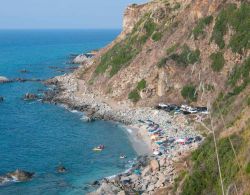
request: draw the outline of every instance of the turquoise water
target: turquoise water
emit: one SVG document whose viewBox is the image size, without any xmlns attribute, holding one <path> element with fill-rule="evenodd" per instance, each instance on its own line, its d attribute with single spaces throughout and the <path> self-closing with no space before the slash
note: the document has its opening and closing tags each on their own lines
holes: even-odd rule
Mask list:
<svg viewBox="0 0 250 195">
<path fill-rule="evenodd" d="M 136 155 L 123 129 L 113 122 L 98 121 L 91 123 L 86 123 L 81 120 L 82 114 L 69 111 L 63 108 L 54 105 L 44 104 L 38 101 L 30 102 L 26 102 L 22 100 L 22 96 L 28 92 L 38 93 L 40 89 L 44 89 L 43 84 L 32 82 L 25 83 L 12 83 L 0 85 L 0 96 L 4 96 L 5 100 L 0 106 L 0 176 L 18 168 L 28 171 L 35 172 L 35 176 L 31 181 L 23 183 L 11 183 L 0 187 L 0 195 L 11 195 L 15 194 L 22 195 L 30 195 L 44 194 L 48 195 L 61 194 L 85 194 L 89 189 L 85 188 L 88 183 L 94 180 L 107 176 L 113 175 L 125 170 L 128 164 L 127 161 L 133 159 Z M 0 31 L 0 75 L 12 78 L 20 77 L 46 79 L 61 74 L 49 66 L 56 66 L 61 68 L 73 66 L 71 64 L 67 64 L 70 54 L 83 53 L 93 49 L 102 47 L 114 39 L 118 34 L 119 30 L 91 30 L 87 31 L 81 30 L 56 30 L 52 31 L 48 30 L 32 31 L 33 30 L 9 31 Z M 54 169 L 59 163 L 63 164 L 69 171 L 64 174 L 57 174 Z M 99 144 L 103 144 L 107 147 L 103 152 L 99 153 L 92 152 L 92 148 Z M 125 154 L 129 157 L 125 160 L 119 159 L 120 154 Z M 19 72 L 23 69 L 27 69 L 31 73 L 25 74 Z"/>
</svg>

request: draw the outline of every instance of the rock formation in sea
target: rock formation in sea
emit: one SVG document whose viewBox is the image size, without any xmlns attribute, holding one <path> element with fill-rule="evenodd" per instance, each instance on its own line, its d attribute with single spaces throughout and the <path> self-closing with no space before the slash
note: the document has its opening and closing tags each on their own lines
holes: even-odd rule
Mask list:
<svg viewBox="0 0 250 195">
<path fill-rule="evenodd" d="M 7 175 L 0 176 L 0 183 L 1 185 L 11 182 L 24 182 L 28 181 L 32 179 L 34 175 L 34 173 L 18 169 L 16 171 L 5 174 Z"/>
<path fill-rule="evenodd" d="M 0 84 L 3 83 L 7 83 L 11 81 L 6 77 L 2 76 L 0 76 L 0 77 Z"/>
<path fill-rule="evenodd" d="M 35 94 L 30 93 L 26 93 L 23 98 L 25 100 L 34 100 L 38 98 L 39 97 Z"/>
</svg>

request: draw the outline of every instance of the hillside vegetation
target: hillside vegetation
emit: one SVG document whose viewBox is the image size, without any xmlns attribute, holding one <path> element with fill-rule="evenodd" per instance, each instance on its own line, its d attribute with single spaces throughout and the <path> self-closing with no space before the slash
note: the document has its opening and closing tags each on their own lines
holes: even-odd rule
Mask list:
<svg viewBox="0 0 250 195">
<path fill-rule="evenodd" d="M 206 0 L 202 1 L 196 0 L 155 0 L 142 5 L 132 5 L 126 10 L 124 18 L 124 29 L 120 36 L 106 48 L 100 51 L 91 67 L 81 70 L 81 78 L 91 82 L 89 87 L 106 97 L 119 102 L 124 102 L 131 106 L 154 106 L 158 103 L 186 103 L 203 106 L 210 105 L 212 121 L 208 118 L 203 124 L 208 128 L 201 128 L 207 137 L 203 145 L 191 155 L 189 169 L 176 180 L 176 184 L 179 193 L 187 195 L 214 194 L 222 194 L 222 189 L 228 194 L 250 194 L 250 159 L 249 155 L 250 147 L 250 41 L 250 2 L 242 0 Z M 215 144 L 218 151 L 218 159 L 216 155 Z"/>
</svg>

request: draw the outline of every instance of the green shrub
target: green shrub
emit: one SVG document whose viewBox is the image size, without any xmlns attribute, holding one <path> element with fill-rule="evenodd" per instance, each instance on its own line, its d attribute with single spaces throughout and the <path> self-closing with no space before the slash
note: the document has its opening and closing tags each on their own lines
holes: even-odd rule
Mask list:
<svg viewBox="0 0 250 195">
<path fill-rule="evenodd" d="M 231 38 L 229 42 L 229 48 L 230 46 L 233 52 L 242 53 L 243 49 L 249 49 L 250 47 L 250 41 L 249 43 L 250 37 L 250 24 L 249 20 L 250 16 L 250 4 L 248 3 L 242 3 L 240 7 L 237 10 L 237 6 L 234 4 L 230 4 L 228 5 L 221 11 L 216 19 L 216 22 L 213 31 L 211 40 L 214 40 L 217 45 L 222 49 L 225 47 L 225 43 L 223 38 L 226 33 L 228 30 L 228 26 L 232 27 L 235 32 Z"/>
<path fill-rule="evenodd" d="M 188 85 L 184 86 L 181 92 L 181 94 L 183 97 L 185 99 L 191 102 L 196 101 L 197 101 L 197 98 L 196 87 L 192 85 Z"/>
<path fill-rule="evenodd" d="M 217 72 L 221 71 L 224 66 L 225 62 L 224 57 L 222 52 L 216 52 L 218 53 L 214 53 L 210 55 L 210 59 L 212 60 L 211 68 L 214 69 L 212 70 Z"/>
<path fill-rule="evenodd" d="M 143 45 L 154 32 L 157 26 L 150 17 L 146 14 L 135 26 L 132 31 L 125 39 L 120 42 L 116 44 L 101 57 L 99 64 L 96 69 L 95 72 L 97 74 L 105 73 L 107 69 L 111 68 L 110 69 L 109 76 L 111 77 L 115 75 L 118 71 L 124 67 L 129 64 L 129 63 L 141 50 Z M 142 34 L 138 33 L 140 32 L 145 32 Z"/>
<path fill-rule="evenodd" d="M 250 106 L 250 97 L 248 97 L 247 100 L 247 105 Z"/>
<path fill-rule="evenodd" d="M 250 174 L 250 162 L 248 162 L 246 166 L 246 170 L 245 168 L 247 174 Z"/>
<path fill-rule="evenodd" d="M 129 99 L 134 102 L 136 102 L 140 100 L 140 96 L 137 90 L 136 89 L 132 91 L 131 91 L 128 96 L 128 100 Z"/>
<path fill-rule="evenodd" d="M 110 75 L 111 77 L 116 74 L 119 70 L 129 62 L 132 58 L 136 56 L 139 50 L 137 48 L 134 44 L 130 42 L 131 40 L 129 39 L 127 39 L 123 41 L 119 43 L 118 43 L 112 48 L 104 54 L 101 58 L 100 62 L 95 71 L 97 74 L 104 73 L 110 66 L 111 68 Z"/>
<path fill-rule="evenodd" d="M 195 40 L 196 38 L 197 40 L 200 35 L 204 35 L 205 31 L 204 33 L 204 28 L 212 22 L 213 18 L 213 16 L 208 16 L 199 20 L 197 25 L 196 26 L 193 30 L 192 32 L 194 36 Z"/>
<path fill-rule="evenodd" d="M 181 4 L 180 3 L 176 3 L 173 8 L 173 10 L 178 10 L 181 6 Z"/>
<path fill-rule="evenodd" d="M 213 85 L 209 84 L 205 84 L 205 89 L 208 91 L 214 91 L 215 89 Z"/>
<path fill-rule="evenodd" d="M 165 66 L 168 59 L 169 58 L 164 57 L 166 58 L 162 58 L 157 64 L 158 67 L 160 68 Z"/>
<path fill-rule="evenodd" d="M 242 79 L 243 79 L 245 83 L 249 83 L 249 79 L 250 65 L 250 57 L 249 57 L 243 62 L 244 63 L 240 65 L 236 65 L 233 70 L 229 76 L 228 80 L 228 84 L 232 86 L 233 87 L 235 87 L 239 80 Z"/>
<path fill-rule="evenodd" d="M 229 88 L 227 91 L 229 91 L 228 93 L 224 94 L 220 93 L 213 106 L 214 110 L 214 114 L 218 112 L 218 106 L 221 110 L 222 114 L 226 115 L 227 114 L 228 114 L 231 108 L 232 103 L 236 100 L 238 94 L 239 95 L 250 83 L 250 78 L 249 74 L 250 70 L 250 57 L 249 57 L 241 64 L 237 64 L 229 76 L 227 83 Z"/>
<path fill-rule="evenodd" d="M 129 99 L 134 102 L 138 102 L 140 99 L 140 97 L 139 92 L 144 89 L 145 89 L 147 84 L 146 85 L 146 81 L 147 80 L 143 79 L 141 81 L 137 83 L 136 89 L 135 89 L 129 93 L 128 98 Z"/>
<path fill-rule="evenodd" d="M 185 67 L 186 67 L 190 64 L 193 64 L 199 61 L 200 59 L 200 53 L 199 49 L 197 49 L 194 51 L 190 50 L 190 48 L 186 45 L 185 44 L 182 48 L 182 52 L 179 54 L 174 54 L 170 55 L 170 59 L 174 60 L 177 64 L 178 65 Z"/>
<path fill-rule="evenodd" d="M 147 80 L 143 79 L 139 82 L 138 81 L 137 88 L 136 89 L 140 91 L 146 88 L 146 81 Z"/>
<path fill-rule="evenodd" d="M 248 3 L 242 3 L 239 9 L 236 10 L 232 18 L 230 18 L 229 23 L 233 28 L 235 31 L 235 32 L 230 41 L 229 45 L 232 49 L 233 52 L 241 53 L 244 48 L 246 49 L 250 49 L 250 25 L 249 19 L 250 17 L 250 4 Z"/>
<path fill-rule="evenodd" d="M 160 32 L 157 32 L 153 33 L 152 37 L 153 41 L 156 41 L 154 42 L 159 41 L 162 37 L 164 35 Z"/>
<path fill-rule="evenodd" d="M 168 55 L 176 51 L 176 50 L 179 46 L 179 43 L 177 43 L 173 45 L 166 50 L 166 54 Z"/>
<path fill-rule="evenodd" d="M 184 183 L 182 195 L 211 194 L 221 194 L 221 191 L 219 179 L 219 175 L 214 143 L 211 136 L 206 139 L 206 140 L 201 147 L 192 153 L 193 169 L 189 176 L 187 178 Z M 233 181 L 235 177 L 238 172 L 238 166 L 234 158 L 234 153 L 231 147 L 230 142 L 228 138 L 219 139 L 217 144 L 223 182 L 225 189 Z M 234 147 L 237 152 L 241 146 L 242 139 L 238 136 L 234 135 L 231 138 Z"/>
<path fill-rule="evenodd" d="M 228 29 L 228 21 L 231 19 L 234 12 L 237 8 L 238 7 L 234 4 L 230 4 L 220 12 L 216 19 L 216 21 L 215 26 L 214 26 L 212 35 L 211 39 L 215 41 L 215 42 L 219 47 L 219 48 L 223 49 L 225 47 L 224 36 L 226 33 Z"/>
<path fill-rule="evenodd" d="M 149 20 L 148 18 L 144 24 L 144 28 L 146 32 L 146 33 L 148 36 L 148 37 L 152 35 L 154 32 L 156 28 L 156 25 L 150 17 Z"/>
</svg>

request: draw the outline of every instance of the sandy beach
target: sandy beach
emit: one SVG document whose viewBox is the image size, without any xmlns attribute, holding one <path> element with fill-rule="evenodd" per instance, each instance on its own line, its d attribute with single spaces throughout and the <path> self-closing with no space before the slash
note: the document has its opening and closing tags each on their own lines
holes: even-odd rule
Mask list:
<svg viewBox="0 0 250 195">
<path fill-rule="evenodd" d="M 168 112 L 149 107 L 133 107 L 123 104 L 118 105 L 106 98 L 88 89 L 83 80 L 79 80 L 72 74 L 61 76 L 48 81 L 47 84 L 56 86 L 53 91 L 48 93 L 48 97 L 45 97 L 45 101 L 67 105 L 69 109 L 85 112 L 87 121 L 98 120 L 108 120 L 117 122 L 121 124 L 126 132 L 136 152 L 140 156 L 137 161 L 128 172 L 118 175 L 113 178 L 100 181 L 97 190 L 91 194 L 95 195 L 104 194 L 117 194 L 125 188 L 129 191 L 130 190 L 144 191 L 144 194 L 152 194 L 157 195 L 157 189 L 164 187 L 173 186 L 174 179 L 177 177 L 182 168 L 186 166 L 185 157 L 198 147 L 202 143 L 203 139 L 194 129 L 193 124 L 189 122 L 188 117 L 182 114 L 169 114 Z"/>
<path fill-rule="evenodd" d="M 138 155 L 152 155 L 153 153 L 152 147 L 149 139 L 147 135 L 146 134 L 145 130 L 143 126 L 135 125 L 131 125 L 123 128 L 127 129 L 126 130 L 128 136 L 134 148 Z"/>
</svg>

